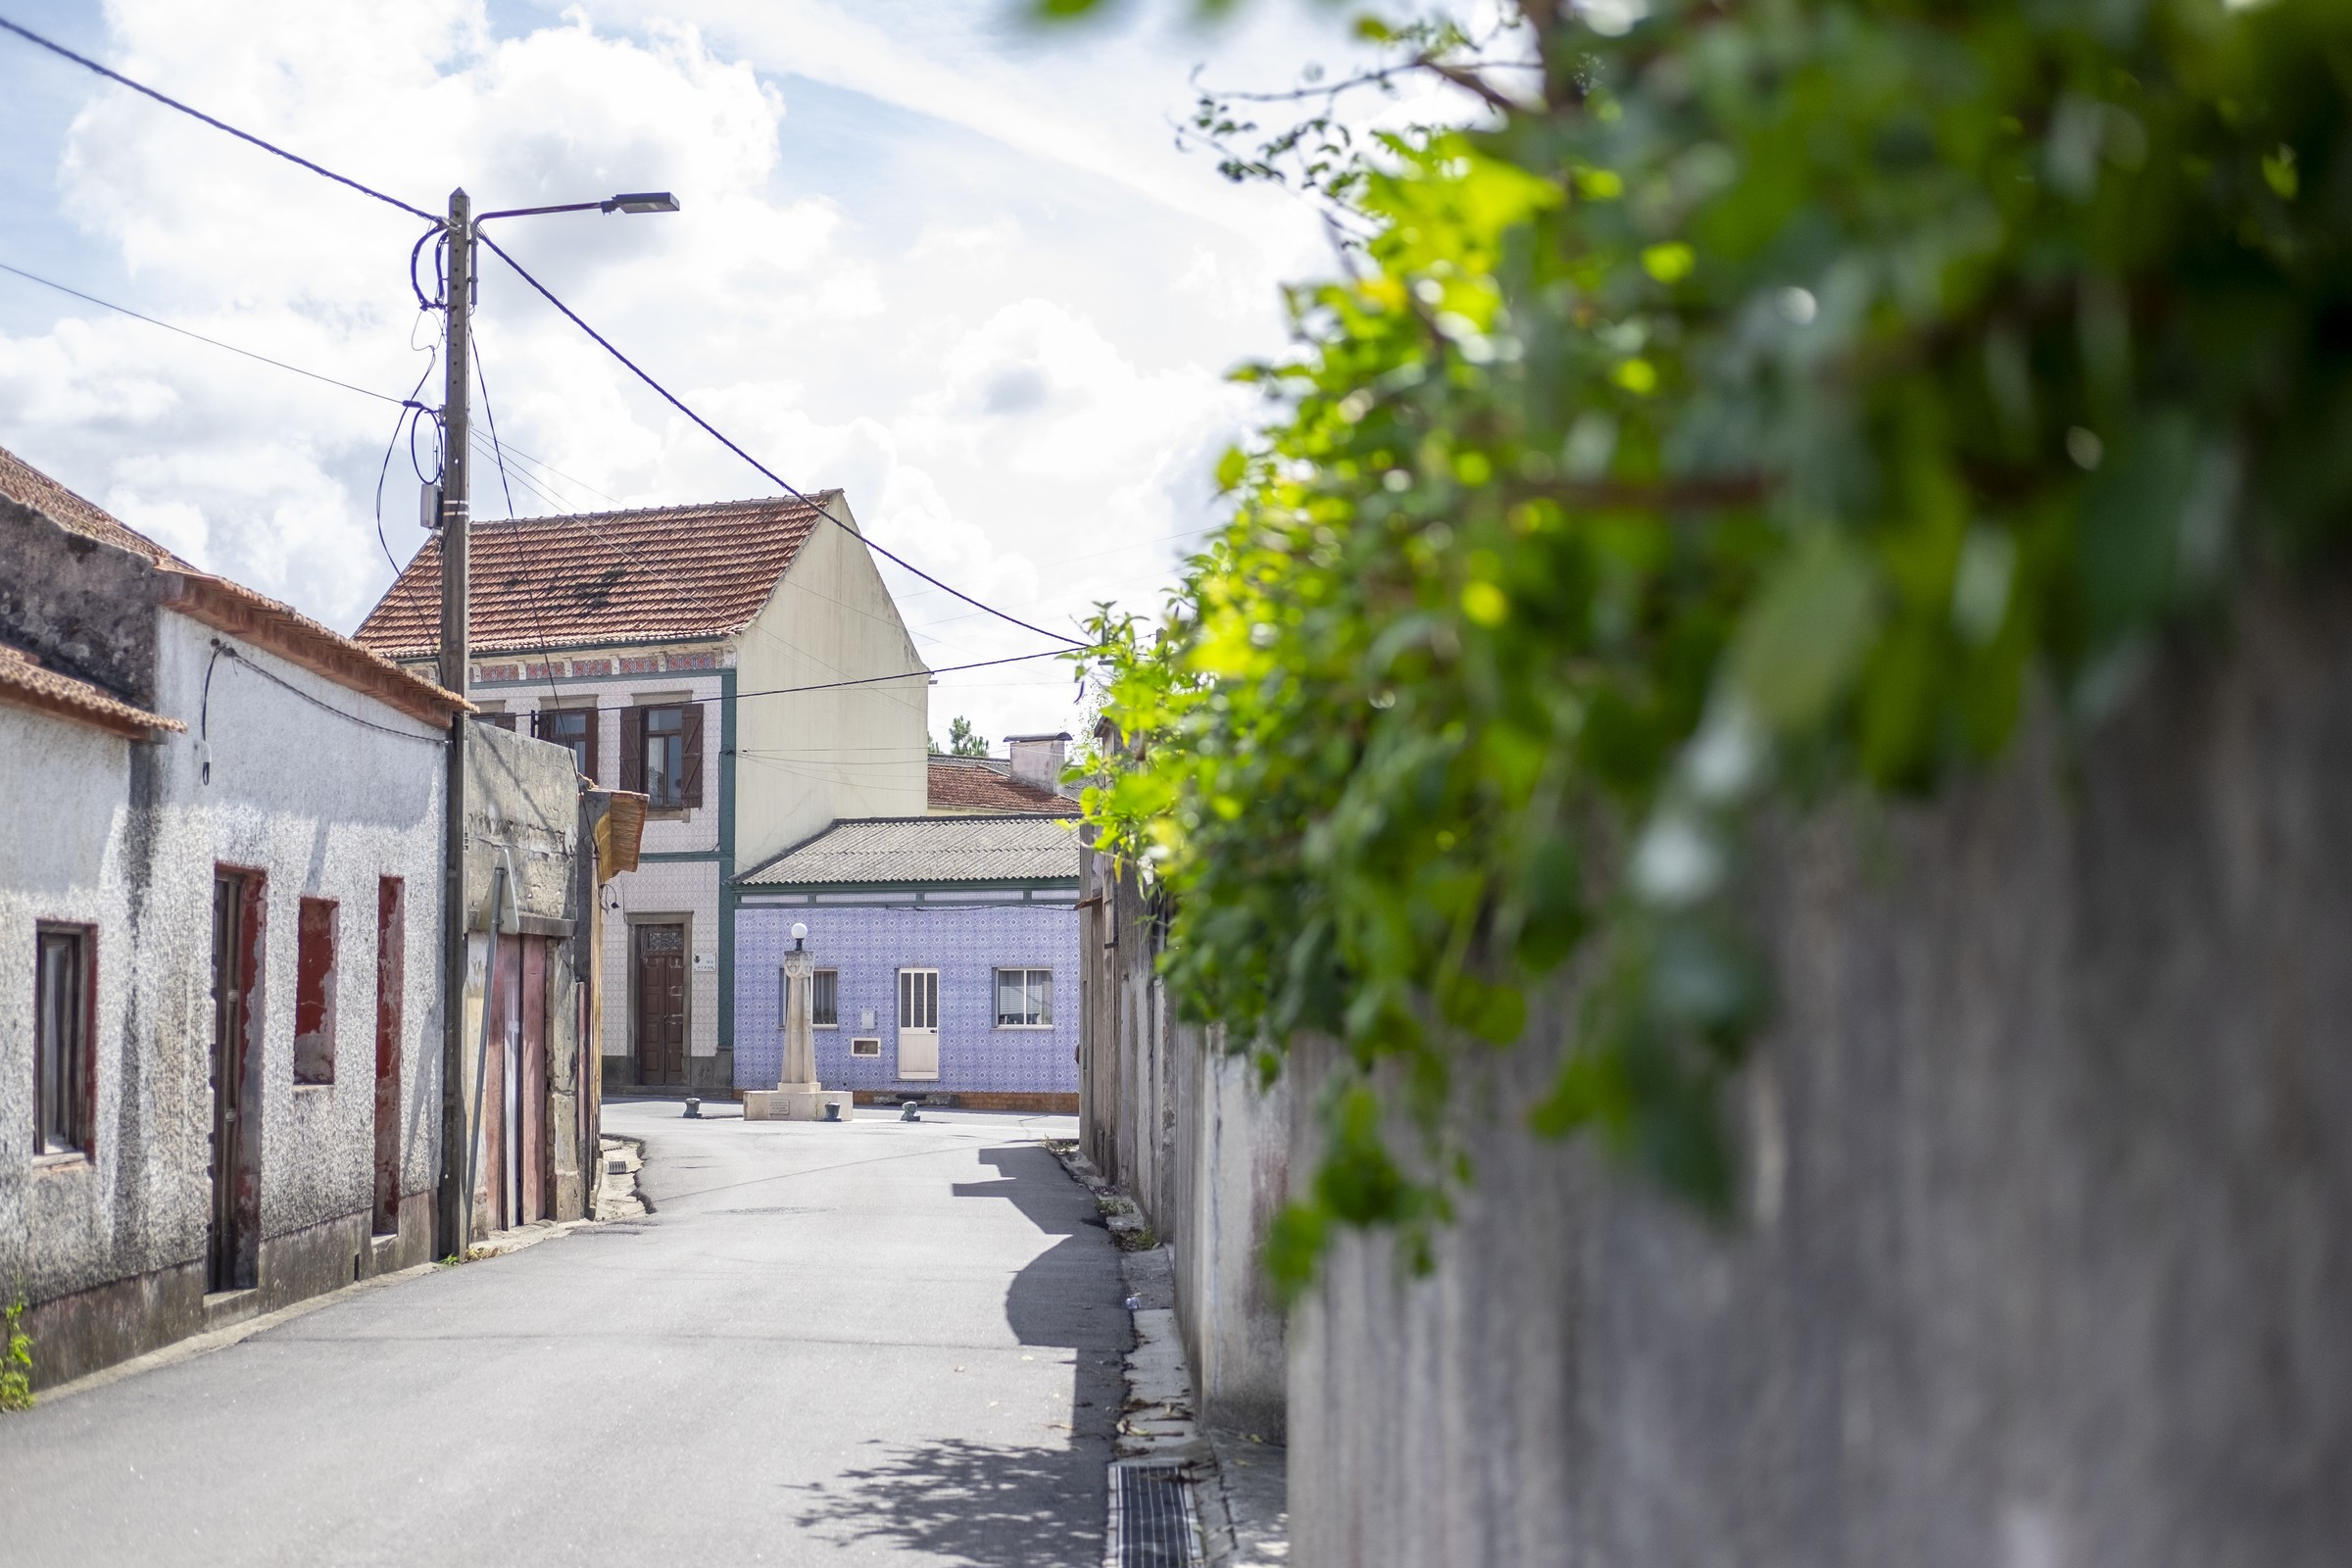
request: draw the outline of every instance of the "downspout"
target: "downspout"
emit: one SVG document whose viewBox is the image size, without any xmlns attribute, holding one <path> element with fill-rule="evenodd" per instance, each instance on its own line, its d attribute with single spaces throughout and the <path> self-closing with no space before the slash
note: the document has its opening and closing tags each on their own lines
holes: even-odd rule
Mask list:
<svg viewBox="0 0 2352 1568">
<path fill-rule="evenodd" d="M 718 862 L 717 936 L 718 996 L 717 1018 L 718 1045 L 734 1059 L 735 995 L 735 934 L 739 898 L 733 880 L 736 870 L 737 691 L 738 671 L 730 665 L 719 672 L 721 728 L 718 782 L 719 808 L 717 830 Z M 728 1084 L 719 1087 L 732 1092 L 736 1075 L 730 1071 Z"/>
</svg>

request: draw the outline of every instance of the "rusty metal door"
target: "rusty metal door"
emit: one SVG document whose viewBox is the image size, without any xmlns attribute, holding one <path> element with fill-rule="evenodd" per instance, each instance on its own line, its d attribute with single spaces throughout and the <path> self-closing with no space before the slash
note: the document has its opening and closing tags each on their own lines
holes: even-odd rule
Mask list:
<svg viewBox="0 0 2352 1568">
<path fill-rule="evenodd" d="M 548 1216 L 548 1173 L 551 1164 L 549 1144 L 546 1017 L 549 942 L 543 939 L 521 938 L 519 1121 L 518 1156 L 519 1165 L 520 1223 L 530 1223 Z"/>
<path fill-rule="evenodd" d="M 642 924 L 633 928 L 636 951 L 635 1002 L 640 1083 L 676 1086 L 685 1082 L 686 1022 L 684 928 L 682 924 Z"/>
</svg>

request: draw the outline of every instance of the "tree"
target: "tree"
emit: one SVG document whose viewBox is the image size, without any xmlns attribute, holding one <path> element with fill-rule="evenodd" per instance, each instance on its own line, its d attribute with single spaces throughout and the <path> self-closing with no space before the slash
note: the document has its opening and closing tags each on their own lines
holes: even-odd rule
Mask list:
<svg viewBox="0 0 2352 1568">
<path fill-rule="evenodd" d="M 989 739 L 975 732 L 969 720 L 959 715 L 952 719 L 949 736 L 950 746 L 944 753 L 935 740 L 930 741 L 931 755 L 949 755 L 957 757 L 984 758 L 989 755 Z"/>
<path fill-rule="evenodd" d="M 2096 722 L 2171 626 L 2216 616 L 2248 570 L 2298 569 L 2339 549 L 2352 508 L 2352 9 L 2312 0 L 1636 2 L 1526 0 L 1497 32 L 1360 24 L 1395 54 L 1379 71 L 1300 92 L 1326 107 L 1248 152 L 1249 106 L 1211 97 L 1193 124 L 1233 177 L 1277 179 L 1319 194 L 1345 246 L 1339 277 L 1292 292 L 1293 353 L 1241 371 L 1272 399 L 1264 427 L 1219 466 L 1235 518 L 1191 564 L 1171 619 L 1155 634 L 1104 609 L 1087 662 L 1105 714 L 1131 742 L 1085 803 L 1102 843 L 1172 893 L 1167 980 L 1188 1016 L 1218 1019 L 1273 1072 L 1298 1030 L 1346 1041 L 1353 1073 L 1329 1095 L 1325 1162 L 1276 1230 L 1277 1276 L 1300 1284 L 1332 1223 L 1395 1225 L 1423 1242 L 1468 1168 L 1438 1129 L 1466 1054 L 1522 1040 L 1528 992 L 1578 957 L 1587 1004 L 1538 1128 L 1584 1134 L 1701 1205 L 1725 1206 L 1732 1174 L 1715 1096 L 1769 1004 L 1738 904 L 1746 828 L 1761 809 L 1840 789 L 1925 795 L 2000 752 L 2035 685 L 2075 723 Z M 1475 121 L 1351 141 L 1327 106 L 1418 73 L 1452 83 Z M 1396 1143 L 1398 1098 L 1419 1145 Z"/>
</svg>

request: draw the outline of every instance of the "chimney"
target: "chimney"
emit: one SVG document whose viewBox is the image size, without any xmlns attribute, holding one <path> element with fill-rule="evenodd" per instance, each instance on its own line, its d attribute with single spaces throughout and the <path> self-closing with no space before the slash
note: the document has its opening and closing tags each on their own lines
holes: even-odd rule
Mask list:
<svg viewBox="0 0 2352 1568">
<path fill-rule="evenodd" d="M 1010 761 L 1010 776 L 1014 781 L 1054 793 L 1060 793 L 1060 776 L 1065 762 L 1067 744 L 1071 737 L 1066 731 L 1054 734 L 1007 737 Z"/>
</svg>

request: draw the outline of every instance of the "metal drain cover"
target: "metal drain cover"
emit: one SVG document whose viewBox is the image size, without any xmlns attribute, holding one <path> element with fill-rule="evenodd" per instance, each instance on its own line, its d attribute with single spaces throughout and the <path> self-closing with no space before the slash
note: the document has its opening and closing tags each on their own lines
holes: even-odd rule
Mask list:
<svg viewBox="0 0 2352 1568">
<path fill-rule="evenodd" d="M 1196 1505 L 1183 1464 L 1131 1460 L 1114 1462 L 1109 1466 L 1107 1545 L 1104 1568 L 1198 1568 L 1203 1559 Z"/>
</svg>

